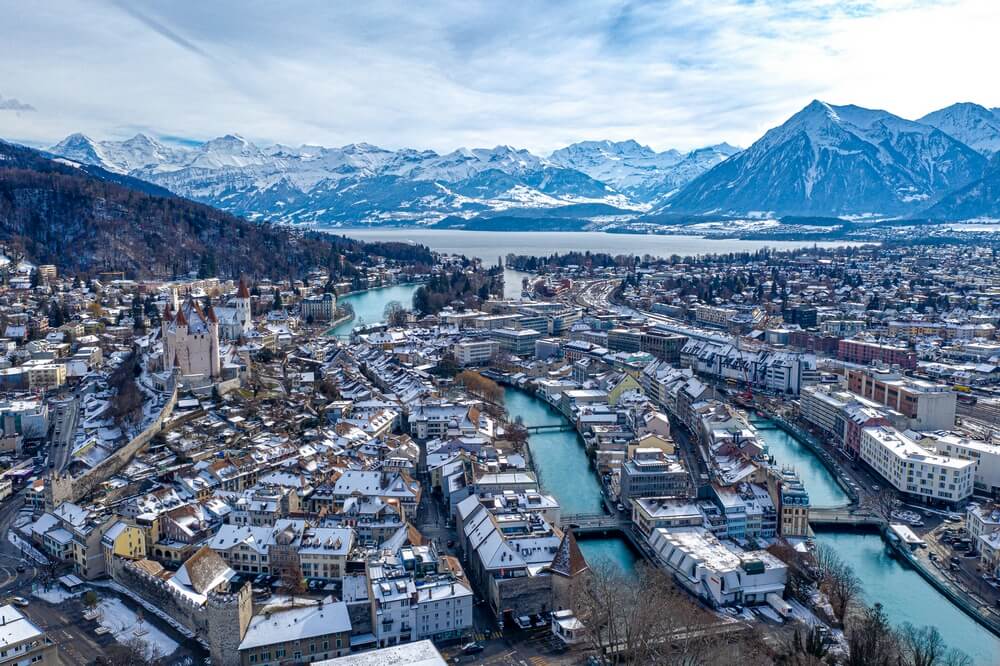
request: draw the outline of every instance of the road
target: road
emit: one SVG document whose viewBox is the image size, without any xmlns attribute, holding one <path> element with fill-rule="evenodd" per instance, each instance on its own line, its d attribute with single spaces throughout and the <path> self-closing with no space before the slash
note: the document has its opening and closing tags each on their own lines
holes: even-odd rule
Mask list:
<svg viewBox="0 0 1000 666">
<path fill-rule="evenodd" d="M 79 401 L 75 397 L 62 401 L 54 402 L 52 413 L 53 432 L 51 438 L 51 448 L 49 454 L 51 466 L 60 471 L 64 470 L 68 462 L 71 453 L 79 415 Z"/>
<path fill-rule="evenodd" d="M 27 557 L 14 545 L 9 541 L 8 536 L 12 530 L 14 522 L 24 504 L 23 490 L 7 498 L 0 506 L 0 554 L 0 594 L 5 598 L 25 593 L 39 576 L 40 572 L 36 564 L 31 558 Z M 17 567 L 21 567 L 24 571 L 18 572 Z"/>
</svg>

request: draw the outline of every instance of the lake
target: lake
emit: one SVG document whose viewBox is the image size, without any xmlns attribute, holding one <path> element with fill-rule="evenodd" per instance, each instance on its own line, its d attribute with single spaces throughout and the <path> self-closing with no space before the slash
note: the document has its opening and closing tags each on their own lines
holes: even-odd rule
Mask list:
<svg viewBox="0 0 1000 666">
<path fill-rule="evenodd" d="M 492 265 L 509 253 L 521 255 L 542 256 L 573 251 L 588 251 L 641 256 L 647 254 L 666 258 L 674 254 L 684 256 L 741 251 L 755 251 L 763 248 L 786 249 L 817 246 L 822 247 L 842 247 L 862 244 L 845 242 L 779 241 L 763 241 L 705 238 L 694 236 L 630 234 L 612 234 L 601 232 L 506 232 L 422 229 L 385 228 L 381 229 L 324 229 L 332 233 L 369 241 L 399 241 L 423 244 L 438 252 L 477 257 Z"/>
</svg>

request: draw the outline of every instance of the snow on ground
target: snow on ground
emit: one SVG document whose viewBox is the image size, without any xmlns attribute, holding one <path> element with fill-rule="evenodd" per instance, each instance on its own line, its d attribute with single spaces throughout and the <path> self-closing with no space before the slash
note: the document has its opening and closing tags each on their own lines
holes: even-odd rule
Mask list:
<svg viewBox="0 0 1000 666">
<path fill-rule="evenodd" d="M 8 541 L 16 547 L 23 551 L 29 557 L 37 563 L 42 564 L 47 564 L 48 560 L 46 556 L 33 547 L 30 543 L 21 538 L 13 532 L 8 532 Z"/>
<path fill-rule="evenodd" d="M 792 616 L 806 625 L 810 627 L 824 624 L 823 622 L 812 613 L 812 611 L 794 599 L 786 599 L 787 603 L 792 607 Z"/>
<path fill-rule="evenodd" d="M 778 613 L 768 606 L 755 607 L 754 611 L 767 618 L 779 624 L 784 622 L 783 618 Z"/>
<path fill-rule="evenodd" d="M 109 628 L 119 643 L 125 643 L 135 638 L 142 640 L 160 656 L 168 656 L 177 649 L 178 643 L 165 634 L 148 621 L 143 621 L 141 627 L 146 633 L 140 636 L 135 636 L 134 631 L 139 624 L 139 619 L 136 613 L 125 605 L 120 599 L 104 597 L 99 601 L 98 608 L 102 614 L 100 624 Z"/>
<path fill-rule="evenodd" d="M 59 604 L 78 595 L 65 590 L 62 586 L 55 585 L 47 590 L 39 588 L 32 591 L 31 595 L 37 598 L 53 604 Z"/>
<path fill-rule="evenodd" d="M 131 599 L 143 607 L 149 612 L 154 614 L 172 627 L 181 634 L 189 638 L 195 638 L 195 634 L 186 627 L 175 620 L 170 615 L 149 602 L 137 594 L 115 581 L 91 581 L 93 586 L 111 589 Z M 207 650 L 207 644 L 201 641 L 206 648 Z"/>
</svg>

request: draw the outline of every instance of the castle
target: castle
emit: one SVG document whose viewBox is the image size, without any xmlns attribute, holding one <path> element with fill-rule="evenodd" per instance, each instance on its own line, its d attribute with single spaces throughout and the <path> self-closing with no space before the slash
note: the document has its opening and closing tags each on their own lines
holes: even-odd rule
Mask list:
<svg viewBox="0 0 1000 666">
<path fill-rule="evenodd" d="M 214 381 L 221 377 L 221 365 L 219 335 L 219 321 L 211 305 L 204 309 L 193 297 L 188 296 L 187 300 L 182 304 L 174 315 L 169 301 L 163 315 L 161 329 L 163 348 L 163 369 L 177 368 L 183 376 L 199 375 Z"/>
</svg>

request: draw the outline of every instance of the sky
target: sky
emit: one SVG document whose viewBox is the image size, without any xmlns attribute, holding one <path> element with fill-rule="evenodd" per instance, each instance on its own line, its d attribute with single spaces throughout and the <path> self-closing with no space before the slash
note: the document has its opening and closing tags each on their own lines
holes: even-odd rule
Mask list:
<svg viewBox="0 0 1000 666">
<path fill-rule="evenodd" d="M 1000 89 L 995 80 L 995 27 L 1000 24 L 1000 3 L 995 0 L 663 0 L 655 2 L 612 0 L 511 1 L 429 0 L 417 3 L 389 2 L 215 0 L 156 2 L 85 0 L 0 0 L 0 137 L 45 147 L 76 131 L 100 139 L 125 139 L 139 132 L 174 141 L 201 141 L 234 132 L 260 144 L 337 146 L 365 142 L 392 149 L 407 147 L 443 151 L 506 144 L 543 154 L 578 140 L 635 140 L 659 150 L 693 148 L 725 141 L 745 147 L 814 99 L 884 109 L 911 119 L 960 100 L 1000 107 Z"/>
</svg>

